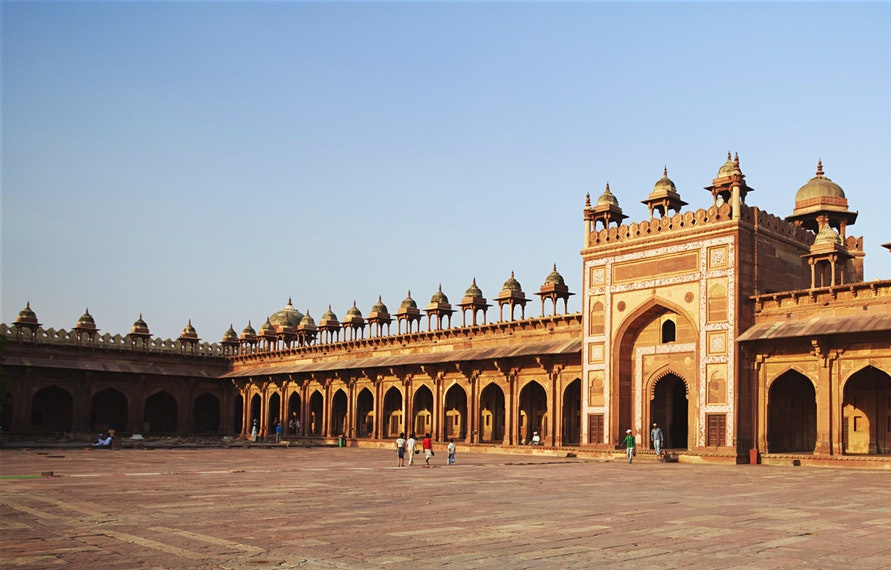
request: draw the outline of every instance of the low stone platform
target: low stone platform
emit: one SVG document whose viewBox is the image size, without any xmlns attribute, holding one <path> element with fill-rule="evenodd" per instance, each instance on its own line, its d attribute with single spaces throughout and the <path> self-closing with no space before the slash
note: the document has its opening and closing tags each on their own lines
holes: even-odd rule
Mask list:
<svg viewBox="0 0 891 570">
<path fill-rule="evenodd" d="M 0 450 L 0 568 L 84 570 L 302 568 L 352 569 L 481 568 L 512 569 L 541 568 L 887 568 L 891 559 L 891 491 L 886 472 L 793 467 L 609 461 L 531 454 L 459 453 L 455 466 L 447 466 L 445 450 L 438 450 L 431 469 L 416 457 L 413 467 L 397 468 L 394 450 L 358 448 L 242 447 L 227 449 L 122 449 Z"/>
</svg>

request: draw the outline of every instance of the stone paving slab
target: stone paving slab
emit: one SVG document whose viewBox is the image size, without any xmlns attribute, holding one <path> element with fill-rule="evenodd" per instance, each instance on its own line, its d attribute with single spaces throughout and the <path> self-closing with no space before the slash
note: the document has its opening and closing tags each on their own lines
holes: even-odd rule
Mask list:
<svg viewBox="0 0 891 570">
<path fill-rule="evenodd" d="M 395 454 L 389 450 L 350 448 L 237 448 L 225 449 L 93 450 L 0 450 L 0 569 L 152 570 L 279 568 L 345 569 L 490 568 L 504 569 L 647 568 L 827 568 L 891 568 L 891 486 L 885 472 L 791 467 L 602 462 L 585 459 L 462 453 L 456 466 L 446 466 L 444 452 L 433 467 L 395 467 Z"/>
</svg>

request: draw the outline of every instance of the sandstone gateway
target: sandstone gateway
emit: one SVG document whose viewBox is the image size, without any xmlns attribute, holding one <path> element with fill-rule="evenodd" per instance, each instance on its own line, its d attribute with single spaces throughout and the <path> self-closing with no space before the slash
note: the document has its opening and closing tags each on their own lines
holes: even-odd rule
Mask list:
<svg viewBox="0 0 891 570">
<path fill-rule="evenodd" d="M 474 280 L 456 304 L 439 288 L 422 309 L 409 293 L 393 314 L 380 299 L 365 317 L 354 303 L 340 321 L 330 307 L 317 321 L 289 303 L 255 330 L 249 322 L 239 335 L 231 326 L 218 343 L 201 342 L 190 322 L 177 339 L 154 339 L 141 315 L 127 335 L 101 334 L 88 310 L 70 331 L 43 327 L 28 303 L 13 324 L 0 326 L 7 342 L 3 365 L 10 377 L 8 401 L 0 423 L 11 435 L 60 432 L 91 433 L 112 426 L 120 433 L 248 435 L 255 420 L 261 433 L 273 433 L 275 423 L 300 423 L 295 438 L 328 441 L 343 436 L 349 445 L 375 445 L 402 432 L 431 433 L 435 441 L 455 440 L 471 446 L 525 446 L 537 430 L 544 445 L 592 455 L 612 453 L 628 427 L 647 450 L 649 425 L 657 421 L 665 433 L 665 446 L 683 461 L 819 463 L 891 467 L 891 281 L 863 281 L 863 240 L 847 234 L 857 217 L 840 186 L 828 179 L 820 162 L 815 175 L 795 193 L 793 213 L 782 219 L 749 204 L 752 194 L 737 158 L 729 155 L 709 187 L 709 207 L 689 211 L 666 170 L 644 201 L 651 217 L 630 225 L 609 186 L 596 201 L 585 200 L 581 315 L 566 313 L 570 290 L 555 266 L 539 288 L 540 316 L 528 317 L 526 304 L 532 300 L 512 273 L 490 304 Z"/>
</svg>

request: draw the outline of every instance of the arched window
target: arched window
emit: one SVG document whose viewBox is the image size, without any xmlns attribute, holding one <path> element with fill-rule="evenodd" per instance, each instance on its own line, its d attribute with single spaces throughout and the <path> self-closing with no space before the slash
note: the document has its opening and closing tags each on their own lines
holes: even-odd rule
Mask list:
<svg viewBox="0 0 891 570">
<path fill-rule="evenodd" d="M 666 320 L 662 323 L 661 334 L 661 342 L 666 343 L 675 342 L 676 338 L 676 326 L 674 320 Z"/>
</svg>

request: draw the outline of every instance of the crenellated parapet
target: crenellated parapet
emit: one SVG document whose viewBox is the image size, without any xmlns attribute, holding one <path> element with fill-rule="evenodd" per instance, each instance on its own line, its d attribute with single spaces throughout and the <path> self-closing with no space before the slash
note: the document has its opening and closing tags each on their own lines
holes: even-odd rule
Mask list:
<svg viewBox="0 0 891 570">
<path fill-rule="evenodd" d="M 587 246 L 592 247 L 620 242 L 627 242 L 652 239 L 654 236 L 685 232 L 731 221 L 732 210 L 729 204 L 725 203 L 718 206 L 712 206 L 707 209 L 699 209 L 695 211 L 688 211 L 634 223 L 611 227 L 591 232 L 588 237 Z"/>
<path fill-rule="evenodd" d="M 845 312 L 851 312 L 861 315 L 867 307 L 878 304 L 883 305 L 891 304 L 891 280 L 878 280 L 828 287 L 784 291 L 753 296 L 756 322 L 763 318 L 779 317 L 783 320 L 831 316 L 831 308 L 838 306 Z"/>
<path fill-rule="evenodd" d="M 748 221 L 757 225 L 759 230 L 765 230 L 775 234 L 783 236 L 800 243 L 807 245 L 812 244 L 816 234 L 802 226 L 797 225 L 775 215 L 756 207 L 742 209 L 744 213 L 741 217 L 744 221 Z"/>
<path fill-rule="evenodd" d="M 105 333 L 101 335 L 96 335 L 94 344 L 88 346 L 79 343 L 75 332 L 59 329 L 38 327 L 35 331 L 33 339 L 27 340 L 36 344 L 65 345 L 76 347 L 86 350 L 117 350 L 139 352 L 145 351 L 163 353 L 180 354 L 185 347 L 181 339 L 149 339 L 144 350 L 141 345 L 133 345 L 127 335 Z M 190 343 L 189 348 L 191 354 L 196 356 L 215 357 L 223 357 L 224 353 L 220 344 L 205 342 L 194 344 L 194 352 Z M 11 343 L 23 341 L 16 337 L 14 327 L 0 322 L 0 336 L 5 338 Z"/>
</svg>

